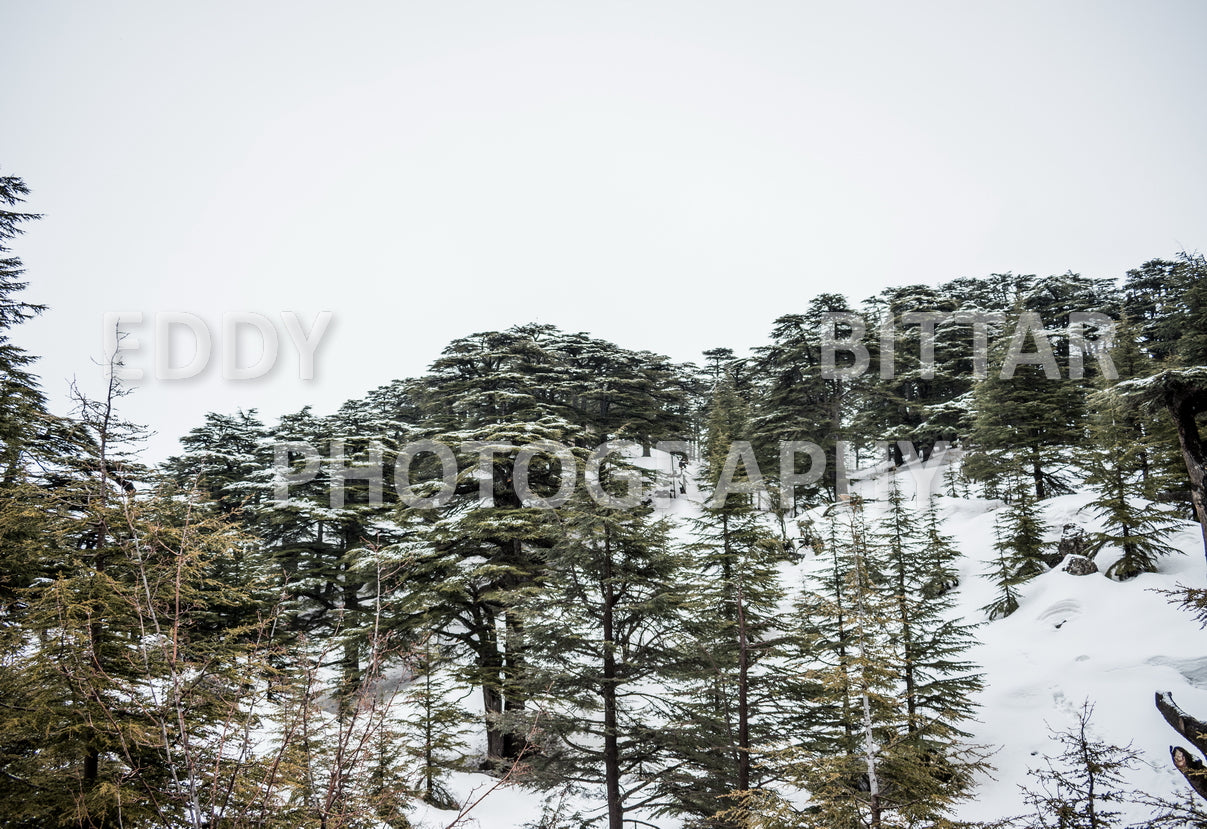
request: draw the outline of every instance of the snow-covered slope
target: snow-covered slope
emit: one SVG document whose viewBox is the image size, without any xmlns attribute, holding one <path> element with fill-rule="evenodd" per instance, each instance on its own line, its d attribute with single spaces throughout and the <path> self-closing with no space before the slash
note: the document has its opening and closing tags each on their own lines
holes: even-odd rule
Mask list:
<svg viewBox="0 0 1207 829">
<path fill-rule="evenodd" d="M 1207 631 L 1159 592 L 1182 586 L 1207 587 L 1207 573 L 1198 525 L 1189 521 L 1169 542 L 1184 554 L 1162 558 L 1159 571 L 1121 584 L 1101 574 L 1112 561 L 1109 549 L 1098 554 L 1099 574 L 1072 576 L 1059 566 L 1023 585 L 1019 610 L 1007 618 L 989 622 L 981 609 L 992 601 L 995 586 L 986 578 L 993 556 L 993 525 L 1002 502 L 940 495 L 942 476 L 929 469 L 876 470 L 863 475 L 853 490 L 871 500 L 870 518 L 892 475 L 915 500 L 928 489 L 940 505 L 945 529 L 963 554 L 956 610 L 964 619 L 982 621 L 970 660 L 981 666 L 985 680 L 978 719 L 970 728 L 975 742 L 993 748 L 993 776 L 982 779 L 975 798 L 959 810 L 959 818 L 985 821 L 1025 812 L 1019 785 L 1034 784 L 1026 773 L 1059 750 L 1051 732 L 1070 729 L 1085 701 L 1094 706 L 1091 728 L 1093 738 L 1118 746 L 1132 745 L 1147 762 L 1128 776 L 1128 785 L 1155 796 L 1179 796 L 1189 789 L 1169 761 L 1168 746 L 1181 740 L 1154 707 L 1154 692 L 1168 690 L 1185 710 L 1207 716 Z M 1089 506 L 1094 494 L 1082 491 L 1045 500 L 1039 506 L 1053 543 L 1067 524 L 1093 531 L 1101 527 Z M 1121 810 L 1127 818 L 1142 819 L 1146 812 Z"/>
<path fill-rule="evenodd" d="M 1027 782 L 1026 769 L 1042 765 L 1042 755 L 1057 751 L 1048 727 L 1061 732 L 1076 723 L 1075 713 L 1087 699 L 1095 706 L 1091 725 L 1094 738 L 1123 747 L 1130 742 L 1150 764 L 1129 774 L 1129 784 L 1150 794 L 1167 796 L 1188 790 L 1184 780 L 1169 763 L 1168 746 L 1181 739 L 1154 708 L 1154 692 L 1168 690 L 1187 711 L 1207 713 L 1207 632 L 1158 592 L 1181 585 L 1207 586 L 1207 574 L 1197 525 L 1189 524 L 1171 540 L 1187 554 L 1162 559 L 1159 572 L 1119 584 L 1099 574 L 1074 577 L 1058 567 L 1025 585 L 1019 611 L 1004 619 L 984 624 L 977 633 L 980 643 L 969 656 L 983 667 L 986 680 L 975 737 L 981 743 L 999 747 L 993 759 L 996 780 L 983 781 L 976 800 L 961 811 L 966 818 L 986 819 L 1020 812 L 1018 784 Z M 959 604 L 967 618 L 977 618 L 979 608 L 989 602 L 992 588 L 979 574 L 988 572 L 993 511 L 976 516 L 966 502 L 954 504 L 948 531 L 954 534 L 965 556 Z M 1064 524 L 1097 525 L 1085 508 L 1092 496 L 1081 493 L 1050 499 L 1041 504 L 1045 518 L 1058 534 Z"/>
<path fill-rule="evenodd" d="M 1155 691 L 1170 691 L 1182 708 L 1207 718 L 1207 635 L 1189 615 L 1173 606 L 1159 591 L 1184 586 L 1207 587 L 1207 571 L 1197 525 L 1189 522 L 1170 541 L 1185 554 L 1161 559 L 1160 571 L 1120 584 L 1101 575 L 1073 576 L 1058 567 L 1023 586 L 1020 609 L 1008 618 L 989 622 L 981 609 L 993 599 L 994 587 L 986 577 L 993 554 L 993 525 L 1000 501 L 932 494 L 938 501 L 946 530 L 962 553 L 956 611 L 966 620 L 984 622 L 977 630 L 978 644 L 968 656 L 982 668 L 985 680 L 978 719 L 970 727 L 975 743 L 992 748 L 993 774 L 982 779 L 974 799 L 960 807 L 958 818 L 985 820 L 1024 813 L 1020 784 L 1030 783 L 1026 770 L 1043 765 L 1043 756 L 1059 750 L 1049 730 L 1063 731 L 1076 723 L 1076 713 L 1087 700 L 1094 705 L 1091 732 L 1097 740 L 1137 749 L 1148 763 L 1129 774 L 1129 786 L 1157 796 L 1180 797 L 1189 789 L 1169 761 L 1168 746 L 1180 740 L 1153 706 Z M 491 829 L 510 829 L 539 821 L 542 805 L 541 794 L 509 785 L 494 787 L 498 781 L 482 775 L 456 775 L 450 788 L 466 803 L 487 795 L 457 823 Z M 930 465 L 924 469 L 871 469 L 853 475 L 853 490 L 867 499 L 869 519 L 874 520 L 891 475 L 915 501 L 941 490 L 943 477 Z M 1087 507 L 1092 494 L 1080 492 L 1045 500 L 1040 506 L 1055 542 L 1065 525 L 1074 524 L 1092 532 L 1099 524 Z M 696 513 L 702 495 L 691 483 L 685 496 L 657 498 L 658 508 L 675 519 Z M 418 826 L 444 827 L 455 821 L 457 814 L 419 806 L 412 818 Z M 784 571 L 784 578 L 794 590 L 809 559 Z M 673 469 L 671 458 L 658 454 L 642 463 L 661 470 Z M 1100 571 L 1111 562 L 1108 550 L 1098 555 Z M 1140 820 L 1143 811 L 1126 816 Z"/>
</svg>

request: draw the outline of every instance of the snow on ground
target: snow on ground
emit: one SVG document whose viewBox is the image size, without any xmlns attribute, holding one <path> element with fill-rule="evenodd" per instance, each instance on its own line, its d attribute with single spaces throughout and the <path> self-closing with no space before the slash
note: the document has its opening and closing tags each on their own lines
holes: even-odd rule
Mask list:
<svg viewBox="0 0 1207 829">
<path fill-rule="evenodd" d="M 1076 712 L 1087 699 L 1095 707 L 1090 727 L 1095 738 L 1120 747 L 1132 743 L 1150 765 L 1130 774 L 1129 784 L 1153 795 L 1170 796 L 1188 789 L 1169 761 L 1168 746 L 1181 740 L 1154 708 L 1154 692 L 1168 690 L 1186 711 L 1207 713 L 1207 632 L 1158 592 L 1182 585 L 1207 587 L 1201 539 L 1196 525 L 1190 525 L 1173 540 L 1187 555 L 1164 558 L 1160 571 L 1120 584 L 1097 574 L 1076 577 L 1057 568 L 1025 585 L 1019 610 L 1008 618 L 985 624 L 978 631 L 979 644 L 969 656 L 983 668 L 986 686 L 981 695 L 980 721 L 972 730 L 977 742 L 1000 747 L 992 759 L 996 779 L 982 783 L 976 801 L 962 811 L 965 818 L 982 819 L 1020 812 L 1018 783 L 1029 783 L 1025 770 L 1041 765 L 1043 754 L 1057 751 L 1047 726 L 1059 731 L 1074 725 Z M 975 519 L 949 526 L 967 557 L 959 605 L 966 618 L 978 618 L 978 608 L 987 603 L 993 589 L 984 578 L 972 584 L 967 576 L 986 571 L 985 560 L 992 550 L 985 533 L 993 525 L 991 512 L 978 524 Z M 1082 509 L 1091 498 L 1083 493 L 1051 499 L 1043 504 L 1045 517 L 1058 530 L 1063 523 L 1081 523 L 1092 528 L 1096 522 Z M 1104 571 L 1109 558 L 1098 565 Z"/>
<path fill-rule="evenodd" d="M 981 608 L 992 600 L 996 590 L 986 575 L 993 557 L 993 523 L 1002 501 L 944 495 L 944 475 L 935 473 L 940 460 L 891 473 L 884 465 L 851 474 L 852 491 L 868 499 L 869 518 L 874 518 L 892 475 L 915 504 L 933 492 L 944 517 L 944 528 L 964 555 L 956 597 L 958 614 L 965 620 L 982 622 L 969 658 L 981 667 L 985 681 L 978 719 L 968 727 L 976 744 L 991 747 L 994 772 L 983 778 L 973 799 L 961 807 L 956 817 L 982 821 L 1025 812 L 1019 785 L 1032 783 L 1026 770 L 1043 765 L 1043 756 L 1060 750 L 1048 729 L 1063 730 L 1076 723 L 1076 713 L 1087 699 L 1094 707 L 1091 729 L 1093 738 L 1140 751 L 1147 764 L 1128 775 L 1128 785 L 1152 795 L 1180 797 L 1189 789 L 1169 762 L 1168 747 L 1181 740 L 1153 706 L 1154 692 L 1168 690 L 1186 711 L 1207 718 L 1207 631 L 1156 591 L 1183 586 L 1207 587 L 1207 570 L 1197 525 L 1189 522 L 1170 542 L 1186 554 L 1163 558 L 1158 572 L 1124 583 L 1113 582 L 1101 574 L 1076 577 L 1056 568 L 1023 586 L 1019 610 L 1008 618 L 988 623 Z M 514 829 L 539 820 L 545 795 L 476 774 L 456 774 L 449 785 L 462 803 L 483 799 L 456 824 L 484 829 Z M 663 484 L 654 502 L 660 511 L 679 520 L 697 513 L 704 494 L 689 479 L 687 495 L 671 494 L 668 480 L 676 465 L 668 454 L 655 451 L 650 458 L 632 458 L 639 465 L 658 472 Z M 1099 524 L 1087 506 L 1093 496 L 1082 492 L 1046 500 L 1040 505 L 1054 542 L 1069 523 L 1093 531 Z M 419 805 L 412 816 L 417 827 L 448 827 L 458 814 Z M 783 570 L 788 587 L 795 590 L 809 560 Z M 1097 558 L 1101 571 L 1112 561 L 1105 549 Z M 687 538 L 686 528 L 677 528 L 676 538 Z"/>
</svg>

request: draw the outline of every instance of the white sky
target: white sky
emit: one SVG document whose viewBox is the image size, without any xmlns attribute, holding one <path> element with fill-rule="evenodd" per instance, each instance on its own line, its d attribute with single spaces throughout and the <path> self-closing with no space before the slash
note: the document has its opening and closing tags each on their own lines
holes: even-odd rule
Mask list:
<svg viewBox="0 0 1207 829">
<path fill-rule="evenodd" d="M 100 388 L 104 312 L 143 311 L 142 350 L 127 361 L 151 369 L 156 312 L 191 312 L 215 331 L 214 365 L 196 380 L 146 382 L 123 404 L 127 415 L 161 432 L 150 453 L 162 457 L 205 411 L 258 407 L 268 420 L 311 402 L 321 414 L 391 378 L 418 375 L 455 336 L 537 320 L 693 361 L 704 348 L 762 344 L 775 316 L 799 310 L 818 292 L 839 290 L 857 301 L 889 285 L 1006 271 L 1117 276 L 1148 259 L 1207 247 L 1207 4 L 1200 2 L 609 2 L 109 3 L 0 0 L 0 173 L 22 176 L 35 192 L 26 207 L 46 215 L 13 245 L 29 269 L 27 299 L 52 305 L 45 317 L 18 330 L 58 408 L 72 375 L 90 392 Z M 261 381 L 228 381 L 219 376 L 221 314 L 245 310 L 274 318 L 283 338 L 278 369 Z M 302 382 L 279 314 L 294 310 L 307 322 L 324 309 L 335 317 L 319 347 L 315 381 Z"/>
</svg>

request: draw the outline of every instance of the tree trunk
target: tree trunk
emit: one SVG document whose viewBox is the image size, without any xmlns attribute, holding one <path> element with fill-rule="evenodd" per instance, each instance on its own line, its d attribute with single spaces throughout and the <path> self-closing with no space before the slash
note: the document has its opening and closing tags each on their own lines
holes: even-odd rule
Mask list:
<svg viewBox="0 0 1207 829">
<path fill-rule="evenodd" d="M 527 695 L 523 690 L 522 675 L 524 670 L 523 657 L 523 643 L 524 628 L 522 622 L 515 613 L 506 613 L 504 621 L 507 633 L 504 647 L 503 694 L 504 699 L 503 708 L 509 714 L 518 715 L 526 709 Z M 528 740 L 525 734 L 515 731 L 516 717 L 508 717 L 508 724 L 503 734 L 503 756 L 513 761 L 519 760 L 528 748 Z"/>
<path fill-rule="evenodd" d="M 1188 715 L 1175 704 L 1170 693 L 1162 693 L 1158 692 L 1155 696 L 1156 707 L 1171 726 L 1201 752 L 1207 755 L 1207 724 Z M 1203 762 L 1181 747 L 1170 747 L 1170 753 L 1175 766 L 1185 777 L 1196 793 L 1207 800 L 1207 769 Z"/>
<path fill-rule="evenodd" d="M 360 657 L 360 642 L 354 637 L 348 636 L 343 644 L 341 658 L 341 679 L 338 704 L 338 713 L 340 722 L 347 722 L 356 708 L 355 700 L 360 688 L 361 680 Z M 339 626 L 346 635 L 347 629 L 355 626 L 359 600 L 358 595 L 359 587 L 352 575 L 347 561 L 341 565 L 342 591 L 342 618 Z M 345 533 L 344 551 L 351 549 L 354 542 Z"/>
<path fill-rule="evenodd" d="M 475 619 L 475 625 L 481 623 L 475 645 L 479 665 L 486 729 L 486 761 L 483 767 L 488 767 L 504 757 L 503 726 L 499 719 L 503 711 L 502 677 L 503 671 L 503 661 L 498 649 L 495 628 L 495 618 L 493 612 L 486 612 L 481 619 Z"/>
<path fill-rule="evenodd" d="M 873 829 L 880 829 L 882 822 L 879 782 L 877 764 L 877 750 L 873 735 L 869 693 L 864 689 L 862 693 L 863 724 L 864 728 L 865 754 L 869 789 L 870 825 Z"/>
<path fill-rule="evenodd" d="M 601 692 L 604 710 L 604 752 L 605 782 L 609 829 L 623 829 L 623 808 L 620 789 L 620 757 L 618 739 L 618 724 L 616 690 L 617 670 L 615 659 L 615 639 L 614 622 L 615 588 L 612 579 L 612 564 L 610 539 L 604 538 L 602 631 L 603 637 L 603 671 Z"/>
<path fill-rule="evenodd" d="M 898 607 L 902 622 L 902 638 L 904 669 L 904 675 L 907 715 L 907 730 L 911 735 L 918 730 L 917 699 L 918 694 L 914 660 L 914 649 L 912 639 L 912 627 L 909 621 L 909 611 L 903 599 L 899 599 Z M 904 597 L 905 586 L 903 577 L 899 581 L 899 589 Z"/>
<path fill-rule="evenodd" d="M 736 604 L 739 640 L 738 720 L 738 744 L 737 787 L 738 791 L 744 793 L 750 790 L 750 768 L 749 685 L 750 650 L 745 616 L 744 597 L 741 582 L 737 586 Z"/>
<path fill-rule="evenodd" d="M 889 445 L 889 458 L 893 469 L 897 469 L 905 464 L 905 458 L 901 448 L 897 442 L 894 442 Z"/>
<path fill-rule="evenodd" d="M 836 618 L 837 651 L 842 679 L 842 691 L 841 695 L 843 712 L 842 721 L 847 752 L 853 754 L 856 750 L 856 744 L 852 712 L 850 702 L 852 688 L 847 647 L 846 611 L 842 589 L 842 577 L 838 569 L 838 559 L 835 555 L 833 573 L 837 611 Z"/>
<path fill-rule="evenodd" d="M 529 748 L 528 736 L 514 730 L 519 715 L 525 710 L 528 696 L 525 686 L 524 673 L 525 634 L 523 621 L 519 614 L 513 611 L 504 611 L 505 636 L 503 646 L 503 681 L 504 711 L 515 716 L 507 718 L 508 724 L 503 736 L 503 756 L 513 761 L 519 760 Z M 517 538 L 512 540 L 511 558 L 514 563 L 519 567 L 525 559 L 522 541 Z M 520 587 L 523 577 L 513 577 L 510 587 L 515 590 Z"/>
<path fill-rule="evenodd" d="M 1166 405 L 1175 423 L 1182 455 L 1188 471 L 1192 503 L 1199 523 L 1204 544 L 1204 552 L 1207 557 L 1207 479 L 1207 460 L 1195 417 L 1200 410 L 1207 407 L 1204 392 L 1191 388 L 1172 391 L 1166 398 Z"/>
<path fill-rule="evenodd" d="M 503 731 L 497 717 L 502 714 L 503 706 L 502 696 L 494 686 L 484 683 L 482 687 L 484 708 L 486 716 L 486 731 L 487 741 L 486 752 L 488 765 L 504 757 L 504 746 Z"/>
<path fill-rule="evenodd" d="M 435 792 L 435 764 L 434 741 L 435 737 L 434 728 L 434 698 L 432 684 L 432 666 L 430 660 L 424 660 L 428 662 L 423 679 L 425 687 L 423 702 L 425 710 L 424 725 L 424 802 L 432 803 Z"/>
<path fill-rule="evenodd" d="M 857 622 L 861 665 L 859 678 L 862 713 L 863 740 L 869 790 L 870 824 L 871 829 L 881 829 L 882 822 L 878 768 L 879 749 L 874 734 L 869 685 L 866 662 L 869 656 L 866 640 L 869 617 L 864 604 L 865 591 L 867 587 L 865 566 L 862 548 L 863 538 L 858 536 L 853 538 L 855 553 L 856 584 L 855 589 L 855 611 Z"/>
</svg>

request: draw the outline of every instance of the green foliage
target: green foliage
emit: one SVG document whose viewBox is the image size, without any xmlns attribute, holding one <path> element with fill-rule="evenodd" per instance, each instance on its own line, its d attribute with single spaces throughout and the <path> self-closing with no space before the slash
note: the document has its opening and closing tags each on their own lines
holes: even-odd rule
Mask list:
<svg viewBox="0 0 1207 829">
<path fill-rule="evenodd" d="M 1125 774 L 1144 761 L 1130 745 L 1122 747 L 1094 738 L 1090 729 L 1093 707 L 1087 700 L 1078 711 L 1076 725 L 1058 732 L 1048 727 L 1061 749 L 1054 758 L 1046 758 L 1046 766 L 1027 771 L 1035 780 L 1034 787 L 1023 787 L 1024 801 L 1033 811 L 1033 815 L 1020 821 L 1026 829 L 1101 829 L 1124 825 L 1117 805 L 1141 801 L 1140 792 L 1125 789 Z"/>
<path fill-rule="evenodd" d="M 581 496 L 558 513 L 561 537 L 548 551 L 540 592 L 531 593 L 522 608 L 525 660 L 531 668 L 532 712 L 525 718 L 530 739 L 538 743 L 530 761 L 538 777 L 603 789 L 611 825 L 620 827 L 625 812 L 636 804 L 657 764 L 653 702 L 644 690 L 666 665 L 666 640 L 682 623 L 686 591 L 676 581 L 684 562 L 670 547 L 666 522 L 653 520 L 645 510 L 606 509 Z"/>
<path fill-rule="evenodd" d="M 1047 377 L 1042 366 L 1021 364 L 1006 378 L 1001 369 L 1005 360 L 1010 337 L 999 337 L 997 347 L 990 349 L 988 376 L 977 384 L 973 393 L 975 420 L 969 439 L 972 451 L 966 461 L 965 470 L 974 479 L 996 484 L 1024 475 L 1031 478 L 1037 500 L 1069 490 L 1062 468 L 1071 449 L 1082 444 L 1085 406 L 1085 390 L 1080 382 L 1068 378 L 1068 359 L 1056 359 L 1061 375 L 1055 379 Z M 1020 311 L 1012 315 L 1004 329 L 1008 332 L 1019 333 Z M 1023 341 L 1023 353 L 1035 350 L 1032 342 Z"/>
<path fill-rule="evenodd" d="M 230 624 L 215 628 L 212 613 L 250 600 L 251 586 L 231 580 L 229 563 L 247 544 L 236 527 L 205 510 L 193 495 L 167 489 L 106 506 L 102 499 L 83 512 L 64 504 L 47 555 L 73 547 L 52 576 L 22 590 L 22 626 L 18 645 L 0 673 L 0 683 L 13 690 L 12 705 L 0 719 L 0 735 L 40 734 L 36 750 L 5 751 L 3 772 L 10 783 L 0 801 L 0 815 L 25 815 L 33 826 L 83 820 L 85 825 L 189 825 L 238 811 L 245 804 L 229 796 L 230 787 L 255 764 L 243 740 L 251 727 L 256 683 L 272 673 L 260 641 L 263 630 Z"/>
<path fill-rule="evenodd" d="M 10 240 L 23 232 L 23 223 L 40 218 L 37 214 L 6 209 L 19 206 L 30 192 L 22 179 L 11 176 L 0 176 L 0 480 L 10 482 L 20 473 L 22 453 L 37 449 L 40 433 L 50 421 L 38 380 L 30 369 L 35 358 L 11 340 L 12 328 L 46 311 L 46 306 L 27 302 L 16 297 L 28 286 L 21 278 L 25 270 L 20 259 L 11 255 Z"/>
<path fill-rule="evenodd" d="M 1207 276 L 1207 266 L 1201 254 L 1184 252 L 1172 260 L 1155 259 L 1127 272 L 1123 287 L 1123 313 L 1138 324 L 1140 343 L 1146 354 L 1162 367 L 1207 365 L 1207 353 L 1204 349 L 1204 281 Z"/>
<path fill-rule="evenodd" d="M 736 390 L 731 376 L 725 374 L 714 389 L 706 414 L 706 427 L 704 453 L 704 478 L 709 485 L 715 486 L 720 478 L 733 443 L 737 441 L 749 439 L 749 406 Z M 734 479 L 735 483 L 745 481 L 739 466 L 739 473 Z"/>
<path fill-rule="evenodd" d="M 668 771 L 658 776 L 657 788 L 674 811 L 706 826 L 747 825 L 737 802 L 763 785 L 769 774 L 767 753 L 786 738 L 778 702 L 791 678 L 778 661 L 788 643 L 778 611 L 784 596 L 775 564 L 783 558 L 783 546 L 767 526 L 767 516 L 735 500 L 720 508 L 705 508 L 700 518 L 692 521 L 695 540 L 687 549 L 691 559 L 680 578 L 686 582 L 682 628 L 672 636 L 671 660 L 664 673 L 675 692 L 659 704 L 671 724 L 663 735 Z"/>
<path fill-rule="evenodd" d="M 941 743 L 969 736 L 956 725 L 973 717 L 972 696 L 982 688 L 982 682 L 973 665 L 961 656 L 974 644 L 973 627 L 954 619 L 954 601 L 950 591 L 959 582 L 954 566 L 959 553 L 941 530 L 937 505 L 929 502 L 923 513 L 909 507 L 894 477 L 888 494 L 886 514 L 872 534 L 883 569 L 884 583 L 891 595 L 892 623 L 895 628 L 907 729 L 923 745 L 935 738 Z"/>
<path fill-rule="evenodd" d="M 941 598 L 953 576 L 949 569 L 952 552 L 936 530 L 934 515 L 921 518 L 907 509 L 899 490 L 892 489 L 884 519 L 868 522 L 863 504 L 856 499 L 842 509 L 829 546 L 830 561 L 808 604 L 813 617 L 807 637 L 820 664 L 810 669 L 820 691 L 805 709 L 821 715 L 814 724 L 831 723 L 828 739 L 813 734 L 791 760 L 792 775 L 812 796 L 800 826 L 910 826 L 942 819 L 954 803 L 968 796 L 975 773 L 986 766 L 979 750 L 965 744 L 960 724 L 973 714 L 969 697 L 981 684 L 963 655 L 971 643 L 968 627 L 950 620 L 950 603 Z"/>
<path fill-rule="evenodd" d="M 751 429 L 761 466 L 768 475 L 779 469 L 779 443 L 786 441 L 810 441 L 817 444 L 832 460 L 837 442 L 846 438 L 845 420 L 850 416 L 856 382 L 846 377 L 822 378 L 822 337 L 828 329 L 826 314 L 852 311 L 846 298 L 838 294 L 824 293 L 812 299 L 805 313 L 783 315 L 775 321 L 771 334 L 771 344 L 754 349 L 756 356 L 753 362 L 754 392 Z M 818 489 L 833 497 L 836 493 L 834 465 L 830 463 Z M 852 363 L 850 354 L 838 350 L 835 369 L 849 368 Z M 802 503 L 815 502 L 822 492 L 801 489 Z"/>
<path fill-rule="evenodd" d="M 411 679 L 402 696 L 402 701 L 410 710 L 400 729 L 399 740 L 412 760 L 409 789 L 417 792 L 424 801 L 440 808 L 453 808 L 456 802 L 446 788 L 445 780 L 449 771 L 463 766 L 464 738 L 469 726 L 469 715 L 453 698 L 458 687 L 454 674 L 456 665 L 451 648 L 440 643 L 436 636 L 429 635 L 415 645 L 405 661 Z M 396 745 L 383 745 L 383 753 L 396 750 Z"/>
<path fill-rule="evenodd" d="M 869 302 L 868 351 L 878 352 L 878 321 L 897 330 L 893 377 L 874 358 L 864 377 L 821 377 L 828 313 L 852 311 L 845 297 L 829 293 L 776 320 L 769 342 L 746 361 L 727 348 L 707 350 L 704 370 L 538 323 L 453 340 L 422 378 L 391 382 L 325 416 L 305 408 L 267 427 L 253 411 L 208 415 L 157 475 L 139 463 L 133 430 L 118 419 L 119 386 L 67 419 L 48 414 L 29 356 L 10 339 L 15 327 L 44 309 L 20 299 L 22 267 L 7 245 L 33 215 L 15 210 L 29 193 L 20 179 L 0 176 L 0 827 L 405 827 L 408 800 L 453 806 L 446 776 L 469 761 L 464 698 L 480 692 L 486 731 L 485 769 L 542 786 L 602 791 L 613 826 L 639 809 L 704 828 L 913 826 L 943 829 L 985 762 L 964 731 L 981 678 L 965 657 L 972 632 L 951 615 L 956 555 L 935 503 L 913 506 L 895 486 L 876 513 L 854 498 L 813 523 L 814 566 L 796 602 L 786 601 L 780 571 L 787 514 L 837 491 L 834 470 L 777 517 L 746 496 L 703 510 L 685 540 L 648 508 L 603 508 L 578 492 L 586 454 L 607 439 L 634 440 L 647 455 L 657 439 L 696 440 L 708 483 L 716 483 L 734 441 L 751 440 L 774 489 L 781 440 L 815 441 L 832 460 L 839 442 L 909 441 L 924 454 L 940 440 L 969 439 L 968 473 L 1009 498 L 995 525 L 999 597 L 987 609 L 993 619 L 1015 610 L 1021 584 L 1047 567 L 1037 500 L 1060 489 L 1069 453 L 1085 445 L 1085 383 L 1049 380 L 1031 368 L 974 382 L 966 320 L 938 322 L 934 372 L 923 366 L 921 329 L 905 314 L 978 310 L 1043 314 L 1064 373 L 1068 373 L 1072 311 L 1125 311 L 1137 321 L 1112 353 L 1125 378 L 1143 378 L 1156 364 L 1181 373 L 1094 400 L 1085 465 L 1105 527 L 1092 548 L 1122 552 L 1107 574 L 1120 580 L 1154 568 L 1172 524 L 1157 506 L 1186 495 L 1174 482 L 1173 424 L 1128 401 L 1200 382 L 1207 351 L 1203 257 L 1156 260 L 1129 274 L 1121 297 L 1103 280 L 1005 275 L 889 289 Z M 1131 756 L 1087 738 L 1088 709 L 1028 800 L 1042 820 L 1070 827 L 1111 825 L 1112 813 L 1086 805 L 1114 789 Z M 404 444 L 422 437 L 452 447 L 460 468 L 451 498 L 433 507 L 400 504 L 389 474 Z M 549 499 L 572 476 L 577 496 L 553 509 L 534 509 L 516 483 L 518 446 L 552 440 L 573 448 L 573 463 L 538 455 L 528 467 L 531 493 Z M 305 442 L 319 453 L 318 473 L 277 499 L 276 443 Z M 435 459 L 427 454 L 412 469 L 423 494 L 434 495 Z M 578 825 L 589 818 L 552 806 L 549 825 Z M 606 489 L 631 470 L 615 459 L 603 468 Z M 1185 590 L 1179 599 L 1205 619 L 1203 591 Z M 352 475 L 332 499 L 343 472 L 384 471 L 380 500 L 372 476 Z M 501 447 L 479 466 L 475 444 Z M 297 451 L 283 457 L 298 472 L 309 460 Z M 854 362 L 840 349 L 837 369 Z"/>
<path fill-rule="evenodd" d="M 994 524 L 994 548 L 996 555 L 992 572 L 988 576 L 998 588 L 998 595 L 992 603 L 983 608 L 991 620 L 1008 616 L 1018 609 L 1020 586 L 1048 569 L 1044 556 L 1044 535 L 1048 527 L 1040 515 L 1030 487 L 1024 481 L 1017 481 L 1012 489 L 1012 501 L 999 512 Z"/>
<path fill-rule="evenodd" d="M 854 420 L 854 431 L 860 435 L 894 443 L 907 440 L 925 458 L 940 441 L 953 442 L 966 435 L 970 425 L 966 410 L 958 401 L 973 387 L 969 328 L 954 314 L 958 309 L 956 299 L 928 286 L 912 285 L 886 289 L 873 301 L 869 301 L 869 352 L 877 356 L 859 384 L 859 410 Z M 880 346 L 880 332 L 886 326 L 893 332 L 892 352 Z M 923 314 L 942 315 L 926 324 L 927 336 L 917 316 Z M 934 360 L 923 360 L 924 339 L 928 339 Z"/>
<path fill-rule="evenodd" d="M 1144 498 L 1144 467 L 1153 447 L 1144 437 L 1126 401 L 1110 395 L 1102 397 L 1103 402 L 1091 422 L 1092 447 L 1083 455 L 1088 472 L 1086 482 L 1097 489 L 1097 497 L 1089 507 L 1103 521 L 1103 529 L 1093 533 L 1088 553 L 1092 557 L 1104 550 L 1118 550 L 1119 556 L 1106 570 L 1106 576 L 1119 580 L 1126 580 L 1147 572 L 1156 572 L 1158 557 L 1176 552 L 1165 540 L 1178 526 L 1179 520 L 1169 507 Z"/>
</svg>

